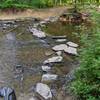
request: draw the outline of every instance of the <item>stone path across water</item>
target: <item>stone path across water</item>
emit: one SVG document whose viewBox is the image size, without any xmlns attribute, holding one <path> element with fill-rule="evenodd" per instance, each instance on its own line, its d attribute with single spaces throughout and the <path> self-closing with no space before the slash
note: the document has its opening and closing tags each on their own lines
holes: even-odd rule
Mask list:
<svg viewBox="0 0 100 100">
<path fill-rule="evenodd" d="M 25 23 L 20 21 L 16 23 L 20 26 L 20 27 L 10 32 L 3 34 L 2 38 L 0 38 L 0 70 L 0 86 L 6 86 L 6 85 L 14 88 L 15 89 L 18 100 L 29 100 L 33 99 L 34 100 L 39 100 L 34 98 L 32 98 L 34 93 L 33 92 L 33 91 L 36 92 L 35 90 L 37 83 L 46 84 L 43 86 L 47 85 L 53 95 L 58 93 L 57 90 L 58 90 L 62 87 L 65 82 L 66 74 L 72 69 L 66 69 L 70 66 L 69 65 L 73 68 L 73 60 L 68 53 L 64 53 L 63 50 L 57 50 L 57 52 L 52 50 L 52 47 L 58 45 L 58 43 L 61 45 L 61 36 L 57 44 L 57 39 L 58 41 L 59 37 L 53 38 L 52 37 L 45 34 L 45 38 L 36 37 L 31 34 L 28 29 L 29 29 L 29 26 L 34 27 L 34 23 L 35 22 L 30 21 L 28 22 L 26 21 Z M 15 67 L 15 66 L 19 64 L 22 66 L 22 72 L 20 71 L 15 75 L 16 72 Z M 67 42 L 67 39 L 64 39 L 63 42 Z M 65 43 L 64 46 L 66 45 L 67 47 L 67 43 Z M 45 96 L 45 92 L 47 91 L 43 91 Z M 5 28 L 8 29 L 8 26 Z M 52 21 L 56 21 L 54 20 L 52 19 Z M 37 27 L 35 27 L 37 29 L 38 25 Z M 72 44 L 71 42 L 70 46 Z M 60 49 L 62 49 L 61 46 Z M 76 47 L 75 50 L 77 50 Z M 43 34 L 44 36 L 44 33 L 42 33 Z M 45 81 L 47 82 L 42 82 Z"/>
</svg>

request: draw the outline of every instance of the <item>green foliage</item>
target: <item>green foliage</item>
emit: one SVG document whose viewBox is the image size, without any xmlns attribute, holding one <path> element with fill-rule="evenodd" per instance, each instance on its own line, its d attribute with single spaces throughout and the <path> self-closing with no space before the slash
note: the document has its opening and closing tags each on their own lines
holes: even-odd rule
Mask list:
<svg viewBox="0 0 100 100">
<path fill-rule="evenodd" d="M 81 42 L 85 44 L 84 45 L 82 49 L 81 48 L 80 58 L 78 59 L 81 59 L 80 64 L 80 68 L 76 70 L 75 77 L 76 75 L 76 79 L 72 84 L 71 90 L 72 89 L 74 94 L 77 96 L 78 100 L 100 100 L 100 28 L 99 21 L 98 21 L 100 17 L 100 14 L 95 11 L 92 11 L 92 16 L 94 17 L 92 17 L 95 22 L 95 25 L 93 29 L 93 34 L 92 34 L 88 36 L 85 36 L 87 35 L 81 37 Z"/>
<path fill-rule="evenodd" d="M 53 0 L 40 0 L 43 6 L 46 7 L 52 7 L 54 3 L 53 4 Z"/>
<path fill-rule="evenodd" d="M 0 0 L 0 8 L 9 8 L 13 7 L 18 8 L 16 7 L 21 8 L 25 8 L 29 7 L 33 8 L 38 7 L 36 8 L 47 7 L 51 7 L 56 5 L 60 5 L 73 4 L 75 3 L 74 0 Z M 93 4 L 91 3 L 95 4 L 99 4 L 98 5 L 100 4 L 100 0 L 75 0 L 77 1 L 76 4 L 80 4 L 84 5 L 84 3 L 86 3 Z"/>
</svg>

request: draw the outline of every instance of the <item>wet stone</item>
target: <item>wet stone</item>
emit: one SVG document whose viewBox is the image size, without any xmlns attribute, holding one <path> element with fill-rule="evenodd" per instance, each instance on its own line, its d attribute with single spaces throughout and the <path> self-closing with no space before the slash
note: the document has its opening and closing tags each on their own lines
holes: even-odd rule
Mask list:
<svg viewBox="0 0 100 100">
<path fill-rule="evenodd" d="M 43 65 L 42 68 L 43 71 L 49 72 L 51 69 L 51 67 L 46 65 Z"/>
<path fill-rule="evenodd" d="M 52 99 L 52 94 L 50 88 L 49 89 L 48 85 L 41 83 L 37 83 L 36 88 L 36 92 L 38 95 L 37 96 L 41 99 L 42 98 L 44 100 Z"/>
<path fill-rule="evenodd" d="M 53 63 L 57 63 L 62 62 L 63 58 L 62 56 L 56 56 L 52 57 L 48 59 L 43 62 L 44 64 Z"/>
<path fill-rule="evenodd" d="M 57 80 L 58 76 L 59 75 L 53 74 L 44 74 L 42 77 L 42 81 L 52 81 Z"/>
<path fill-rule="evenodd" d="M 78 44 L 77 44 L 73 42 L 67 42 L 67 45 L 73 47 L 78 47 Z"/>
<path fill-rule="evenodd" d="M 32 34 L 33 32 L 33 35 L 39 38 L 45 38 L 46 36 L 45 32 L 42 31 L 35 28 L 30 28 L 32 29 L 29 29 Z"/>
</svg>

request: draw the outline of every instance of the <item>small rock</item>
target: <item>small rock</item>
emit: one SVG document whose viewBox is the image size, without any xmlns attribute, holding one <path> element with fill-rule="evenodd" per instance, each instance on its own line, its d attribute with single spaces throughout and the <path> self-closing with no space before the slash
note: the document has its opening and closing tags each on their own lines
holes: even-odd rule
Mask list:
<svg viewBox="0 0 100 100">
<path fill-rule="evenodd" d="M 62 55 L 62 51 L 60 51 L 56 52 L 57 55 L 60 56 Z"/>
<path fill-rule="evenodd" d="M 52 81 L 57 80 L 58 75 L 54 74 L 44 74 L 42 77 L 42 81 Z"/>
<path fill-rule="evenodd" d="M 78 44 L 71 42 L 67 42 L 67 45 L 73 47 L 78 47 Z"/>
<path fill-rule="evenodd" d="M 66 39 L 66 35 L 62 36 L 52 36 L 52 39 Z"/>
<path fill-rule="evenodd" d="M 57 39 L 56 42 L 66 42 L 68 40 L 66 39 Z"/>
<path fill-rule="evenodd" d="M 36 88 L 36 93 L 37 93 L 45 99 L 45 100 L 52 99 L 52 94 L 50 88 L 49 89 L 48 85 L 41 83 L 37 83 Z"/>
<path fill-rule="evenodd" d="M 42 70 L 47 72 L 50 71 L 51 67 L 44 65 L 43 67 L 42 65 Z"/>
<path fill-rule="evenodd" d="M 44 61 L 44 64 L 53 63 L 58 63 L 62 61 L 63 59 L 63 57 L 61 56 L 57 56 L 50 58 Z"/>
</svg>

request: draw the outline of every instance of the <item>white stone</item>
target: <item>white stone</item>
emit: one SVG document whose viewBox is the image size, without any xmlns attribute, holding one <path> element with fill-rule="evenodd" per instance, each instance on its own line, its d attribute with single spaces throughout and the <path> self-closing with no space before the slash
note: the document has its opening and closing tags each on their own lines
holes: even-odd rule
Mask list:
<svg viewBox="0 0 100 100">
<path fill-rule="evenodd" d="M 66 47 L 68 48 L 64 50 L 65 52 L 73 55 L 77 55 L 78 53 L 77 54 L 77 49 L 73 47 Z"/>
<path fill-rule="evenodd" d="M 58 51 L 63 51 L 70 54 L 75 55 L 77 55 L 77 49 L 73 47 L 68 46 L 65 44 L 59 44 L 61 45 L 57 45 L 52 48 L 53 50 Z"/>
<path fill-rule="evenodd" d="M 44 65 L 43 67 L 42 65 L 42 70 L 47 72 L 50 71 L 51 67 Z"/>
<path fill-rule="evenodd" d="M 62 55 L 62 51 L 60 51 L 56 52 L 57 55 L 60 56 Z"/>
<path fill-rule="evenodd" d="M 48 22 L 44 21 L 41 21 L 40 24 L 46 24 Z"/>
<path fill-rule="evenodd" d="M 63 59 L 63 57 L 61 56 L 54 56 L 56 57 L 52 57 L 44 61 L 44 64 L 53 63 L 58 63 L 62 61 Z"/>
<path fill-rule="evenodd" d="M 30 32 L 32 32 L 34 36 L 38 37 L 39 38 L 45 38 L 46 36 L 45 32 L 39 30 L 35 28 L 30 29 Z"/>
<path fill-rule="evenodd" d="M 37 83 L 36 88 L 36 92 L 45 99 L 47 100 L 48 99 L 52 99 L 52 94 L 49 87 L 48 86 L 48 85 L 41 83 Z"/>
<path fill-rule="evenodd" d="M 73 42 L 67 42 L 67 45 L 73 47 L 78 47 L 78 44 L 77 44 Z"/>
<path fill-rule="evenodd" d="M 28 100 L 37 100 L 37 99 L 33 97 Z"/>
<path fill-rule="evenodd" d="M 57 80 L 58 75 L 54 74 L 44 74 L 42 77 L 42 81 L 52 81 Z"/>
<path fill-rule="evenodd" d="M 56 42 L 66 42 L 68 40 L 66 39 L 57 39 Z"/>
<path fill-rule="evenodd" d="M 61 45 L 57 45 L 52 48 L 53 50 L 58 51 L 62 51 L 66 49 L 67 49 L 68 46 L 65 44 L 59 44 Z"/>
</svg>

